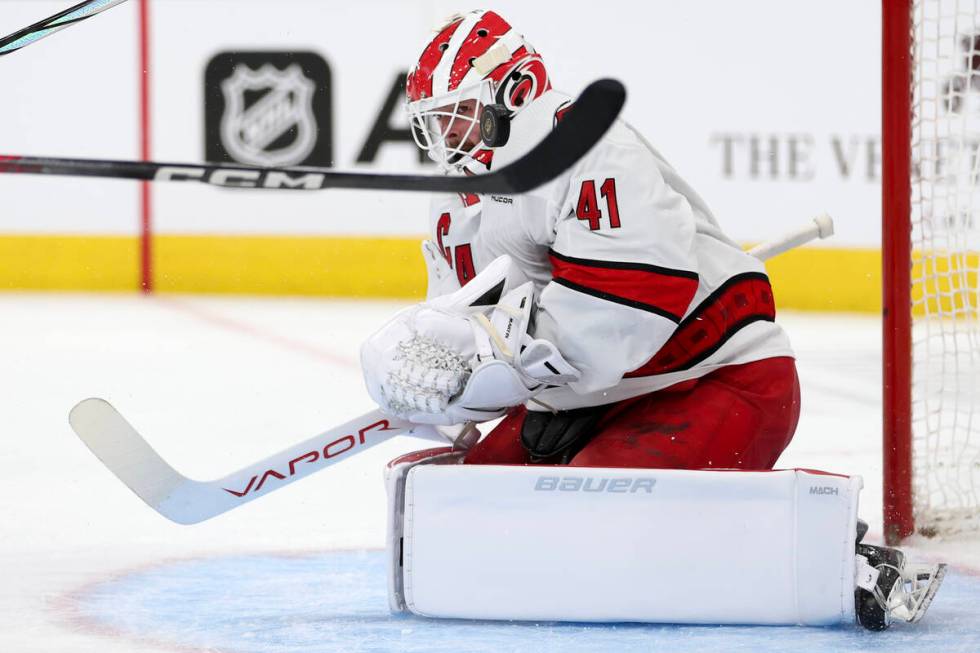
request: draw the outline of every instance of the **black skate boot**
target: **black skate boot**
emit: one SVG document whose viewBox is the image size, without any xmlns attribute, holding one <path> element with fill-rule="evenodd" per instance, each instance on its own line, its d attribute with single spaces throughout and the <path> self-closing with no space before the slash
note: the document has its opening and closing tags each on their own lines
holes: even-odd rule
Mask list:
<svg viewBox="0 0 980 653">
<path fill-rule="evenodd" d="M 858 543 L 856 549 L 857 554 L 866 558 L 869 565 L 878 571 L 878 578 L 873 588 L 869 590 L 859 587 L 855 589 L 856 612 L 859 623 L 867 629 L 875 631 L 883 631 L 891 625 L 892 617 L 890 606 L 895 592 L 901 589 L 902 581 L 901 571 L 905 563 L 904 555 L 900 550 Z"/>
</svg>

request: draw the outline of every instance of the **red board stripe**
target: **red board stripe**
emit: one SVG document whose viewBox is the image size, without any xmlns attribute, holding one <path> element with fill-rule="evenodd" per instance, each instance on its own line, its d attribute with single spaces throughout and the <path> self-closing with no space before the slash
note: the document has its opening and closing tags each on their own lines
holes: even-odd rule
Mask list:
<svg viewBox="0 0 980 653">
<path fill-rule="evenodd" d="M 140 132 L 141 136 L 140 151 L 141 161 L 148 161 L 152 159 L 151 142 L 150 94 L 150 46 L 149 5 L 148 0 L 140 0 L 138 11 L 139 22 L 140 86 L 139 104 L 140 108 Z M 140 188 L 140 233 L 140 286 L 143 293 L 150 293 L 153 289 L 152 213 L 152 198 L 150 182 L 142 181 Z"/>
<path fill-rule="evenodd" d="M 550 255 L 554 281 L 571 288 L 612 301 L 659 314 L 678 323 L 686 311 L 698 287 L 698 275 L 694 272 L 638 263 L 593 260 L 570 257 L 551 250 Z"/>
<path fill-rule="evenodd" d="M 645 365 L 623 376 L 629 378 L 657 375 L 691 368 L 715 352 L 739 330 L 756 321 L 775 321 L 775 309 L 771 287 L 767 276 L 762 273 L 745 273 L 731 278 L 708 297 L 690 314 L 683 320 L 669 340 Z"/>
</svg>

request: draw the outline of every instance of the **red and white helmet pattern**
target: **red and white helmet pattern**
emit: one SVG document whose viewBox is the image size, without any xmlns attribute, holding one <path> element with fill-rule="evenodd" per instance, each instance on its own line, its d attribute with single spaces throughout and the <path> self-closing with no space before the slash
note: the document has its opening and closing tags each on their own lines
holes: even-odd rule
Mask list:
<svg viewBox="0 0 980 653">
<path fill-rule="evenodd" d="M 407 109 L 417 144 L 446 171 L 478 173 L 490 169 L 493 153 L 479 138 L 479 110 L 485 105 L 494 103 L 504 105 L 511 117 L 552 87 L 543 61 L 530 44 L 495 12 L 479 10 L 451 17 L 424 49 L 418 62 L 408 75 L 406 85 Z"/>
</svg>

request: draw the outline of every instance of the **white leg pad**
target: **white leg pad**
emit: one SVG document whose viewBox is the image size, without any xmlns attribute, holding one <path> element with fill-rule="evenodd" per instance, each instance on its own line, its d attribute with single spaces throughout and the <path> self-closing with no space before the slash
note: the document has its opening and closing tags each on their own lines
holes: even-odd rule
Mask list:
<svg viewBox="0 0 980 653">
<path fill-rule="evenodd" d="M 465 454 L 465 450 L 448 447 L 442 447 L 413 452 L 399 457 L 389 462 L 385 470 L 386 493 L 388 497 L 386 555 L 388 562 L 388 597 L 390 610 L 395 613 L 408 611 L 404 598 L 403 577 L 401 573 L 403 553 L 404 502 L 406 478 L 409 470 L 419 465 L 440 464 L 458 464 Z"/>
<path fill-rule="evenodd" d="M 389 475 L 389 595 L 392 609 L 431 617 L 510 620 L 615 621 L 676 623 L 825 625 L 854 620 L 855 556 L 854 546 L 860 478 L 797 470 L 765 472 L 623 469 L 517 466 L 420 465 L 417 461 L 395 467 Z M 427 462 L 450 462 L 445 456 Z"/>
</svg>

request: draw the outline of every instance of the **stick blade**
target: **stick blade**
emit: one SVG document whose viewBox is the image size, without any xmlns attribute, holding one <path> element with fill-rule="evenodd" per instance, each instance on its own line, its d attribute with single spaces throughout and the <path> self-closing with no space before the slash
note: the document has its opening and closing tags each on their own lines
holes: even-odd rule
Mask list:
<svg viewBox="0 0 980 653">
<path fill-rule="evenodd" d="M 104 465 L 148 505 L 170 519 L 180 521 L 162 510 L 166 501 L 181 485 L 191 482 L 167 464 L 109 402 L 99 398 L 89 398 L 78 403 L 69 413 L 69 422 L 76 434 Z"/>
<path fill-rule="evenodd" d="M 402 434 L 445 442 L 445 438 L 432 427 L 411 424 L 386 417 L 378 410 L 374 410 L 216 480 L 202 481 L 188 479 L 172 468 L 106 400 L 91 397 L 79 403 L 70 412 L 69 421 L 76 434 L 106 467 L 149 506 L 169 520 L 184 525 L 194 524 L 210 519 L 374 446 Z"/>
</svg>

